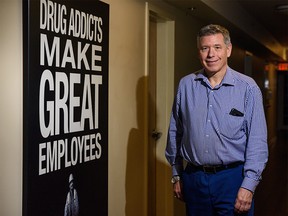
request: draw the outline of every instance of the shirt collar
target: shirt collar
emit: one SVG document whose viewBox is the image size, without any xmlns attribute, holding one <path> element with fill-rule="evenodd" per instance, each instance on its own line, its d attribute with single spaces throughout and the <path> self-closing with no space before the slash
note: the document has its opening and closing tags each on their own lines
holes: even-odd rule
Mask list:
<svg viewBox="0 0 288 216">
<path fill-rule="evenodd" d="M 227 67 L 227 70 L 225 75 L 220 85 L 220 86 L 223 85 L 229 85 L 234 86 L 235 84 L 235 79 L 233 75 L 232 70 L 230 67 Z M 196 72 L 196 76 L 195 80 L 201 80 L 206 81 L 207 79 L 207 78 L 204 74 L 204 69 L 202 69 Z"/>
</svg>

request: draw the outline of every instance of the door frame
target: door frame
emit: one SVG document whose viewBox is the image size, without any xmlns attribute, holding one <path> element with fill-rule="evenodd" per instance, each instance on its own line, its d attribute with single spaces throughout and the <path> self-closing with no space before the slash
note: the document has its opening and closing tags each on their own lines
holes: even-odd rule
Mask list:
<svg viewBox="0 0 288 216">
<path fill-rule="evenodd" d="M 171 167 L 166 160 L 165 155 L 167 132 L 169 125 L 170 116 L 174 95 L 174 59 L 175 51 L 174 53 L 175 35 L 175 22 L 173 16 L 164 10 L 150 3 L 146 3 L 146 17 L 145 54 L 145 76 L 149 76 L 149 22 L 151 15 L 157 22 L 157 39 L 156 74 L 156 101 L 155 101 L 157 117 L 156 125 L 156 129 L 163 134 L 159 140 L 157 140 L 155 145 L 148 145 L 147 154 L 147 160 L 155 160 L 155 167 L 152 168 L 148 166 L 147 175 L 147 183 L 153 181 L 156 186 L 154 191 L 152 193 L 155 197 L 151 199 L 151 193 L 149 185 L 147 188 L 148 198 L 147 202 L 149 215 L 153 212 L 153 215 L 162 216 L 173 216 L 173 193 L 170 181 L 171 175 Z M 151 158 L 150 152 L 155 153 L 155 158 Z M 149 137 L 152 131 L 148 131 L 148 135 Z M 151 152 L 150 148 L 154 148 Z"/>
</svg>

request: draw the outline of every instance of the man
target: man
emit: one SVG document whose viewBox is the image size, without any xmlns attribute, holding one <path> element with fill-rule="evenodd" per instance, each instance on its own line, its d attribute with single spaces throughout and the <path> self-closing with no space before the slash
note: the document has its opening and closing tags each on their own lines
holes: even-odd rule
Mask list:
<svg viewBox="0 0 288 216">
<path fill-rule="evenodd" d="M 181 79 L 174 102 L 170 122 L 166 151 L 166 157 L 172 167 L 174 196 L 186 203 L 187 216 L 216 216 L 253 215 L 253 194 L 260 180 L 268 159 L 267 134 L 266 124 L 262 101 L 261 91 L 253 79 L 238 72 L 229 67 L 227 61 L 231 54 L 232 46 L 228 30 L 218 25 L 209 25 L 202 28 L 198 34 L 197 42 L 200 60 L 204 68 Z M 183 170 L 183 159 L 187 165 Z"/>
<path fill-rule="evenodd" d="M 64 214 L 64 216 L 79 216 L 79 206 L 78 195 L 76 190 L 74 186 L 74 179 L 73 174 L 70 174 L 69 177 L 69 191 L 67 195 L 65 207 Z"/>
</svg>

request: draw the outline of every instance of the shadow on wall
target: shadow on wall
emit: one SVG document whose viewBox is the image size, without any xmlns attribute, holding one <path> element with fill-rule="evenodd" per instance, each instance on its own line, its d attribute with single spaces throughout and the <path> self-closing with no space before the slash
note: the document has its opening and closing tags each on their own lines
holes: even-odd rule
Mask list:
<svg viewBox="0 0 288 216">
<path fill-rule="evenodd" d="M 176 215 L 178 216 L 185 215 L 185 208 L 183 208 L 184 204 L 176 199 L 173 199 L 172 185 L 170 189 L 170 173 L 167 180 L 164 176 L 168 169 L 169 174 L 171 167 L 162 161 L 156 159 L 155 162 L 152 162 L 152 166 L 155 166 L 155 173 L 157 168 L 157 177 L 162 176 L 157 181 L 168 181 L 169 189 L 168 193 L 165 182 L 156 182 L 156 179 L 149 179 L 147 183 L 148 166 L 151 166 L 151 160 L 153 156 L 147 155 L 147 151 L 154 155 L 148 148 L 149 141 L 148 140 L 148 129 L 147 131 L 148 123 L 148 104 L 152 104 L 156 102 L 147 94 L 148 90 L 148 77 L 144 76 L 138 80 L 136 92 L 136 96 L 137 128 L 133 128 L 130 130 L 127 147 L 126 181 L 125 184 L 126 199 L 125 216 L 146 216 L 147 214 L 150 216 L 159 216 Z M 162 194 L 170 196 L 171 198 L 162 197 Z M 167 209 L 167 205 L 171 206 L 170 210 Z M 166 132 L 162 135 L 166 137 Z M 155 184 L 151 183 L 155 180 Z M 149 181 L 152 185 L 148 185 Z M 161 200 L 156 200 L 157 198 Z"/>
<path fill-rule="evenodd" d="M 146 139 L 145 118 L 146 106 L 145 102 L 147 87 L 147 77 L 141 77 L 137 84 L 136 96 L 137 108 L 137 128 L 133 128 L 130 130 L 127 148 L 127 154 L 126 177 L 126 183 L 125 185 L 126 197 L 125 216 L 141 216 L 145 214 L 145 171 L 146 167 L 145 160 L 146 145 L 145 141 Z"/>
</svg>

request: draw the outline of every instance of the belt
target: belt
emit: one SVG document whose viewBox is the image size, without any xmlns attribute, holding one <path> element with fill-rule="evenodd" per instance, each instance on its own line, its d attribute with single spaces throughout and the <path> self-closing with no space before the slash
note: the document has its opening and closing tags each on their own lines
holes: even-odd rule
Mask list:
<svg viewBox="0 0 288 216">
<path fill-rule="evenodd" d="M 192 169 L 192 171 L 202 171 L 206 173 L 216 173 L 220 171 L 229 169 L 238 167 L 238 166 L 243 164 L 243 162 L 235 162 L 230 164 L 224 165 L 210 165 L 196 166 L 191 163 L 188 163 L 188 167 L 189 165 Z"/>
</svg>

